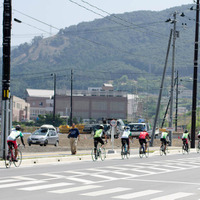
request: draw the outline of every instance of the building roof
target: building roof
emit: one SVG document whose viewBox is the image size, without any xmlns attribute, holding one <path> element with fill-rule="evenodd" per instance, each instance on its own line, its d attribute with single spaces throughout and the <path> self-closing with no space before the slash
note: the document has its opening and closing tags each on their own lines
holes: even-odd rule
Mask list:
<svg viewBox="0 0 200 200">
<path fill-rule="evenodd" d="M 49 90 L 35 89 L 26 89 L 27 93 L 29 97 L 42 97 L 51 98 L 54 94 L 54 90 Z"/>
</svg>

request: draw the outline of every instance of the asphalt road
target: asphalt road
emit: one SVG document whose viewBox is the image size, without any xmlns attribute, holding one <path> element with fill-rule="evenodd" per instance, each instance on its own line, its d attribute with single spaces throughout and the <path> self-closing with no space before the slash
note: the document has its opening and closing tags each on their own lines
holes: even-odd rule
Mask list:
<svg viewBox="0 0 200 200">
<path fill-rule="evenodd" d="M 172 200 L 176 199 L 191 200 L 196 200 L 200 199 L 200 155 L 196 153 L 191 153 L 188 155 L 178 154 L 162 156 L 157 155 L 146 158 L 133 157 L 128 160 L 121 160 L 120 157 L 103 161 L 91 162 L 93 161 L 85 161 L 54 164 L 30 166 L 29 165 L 18 168 L 11 167 L 10 169 L 0 168 L 0 192 L 2 200 L 28 200 L 26 199 L 33 200 L 39 199 L 48 200 L 53 200 L 57 199 L 62 200 L 71 199 L 69 200 L 117 199 L 160 200 Z"/>
</svg>

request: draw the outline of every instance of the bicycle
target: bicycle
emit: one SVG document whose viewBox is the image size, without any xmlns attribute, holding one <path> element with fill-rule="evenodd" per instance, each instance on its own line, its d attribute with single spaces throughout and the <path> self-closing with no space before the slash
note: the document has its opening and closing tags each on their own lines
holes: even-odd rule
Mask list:
<svg viewBox="0 0 200 200">
<path fill-rule="evenodd" d="M 104 147 L 102 147 L 102 144 L 100 147 L 96 149 L 95 147 L 93 148 L 91 153 L 92 159 L 93 161 L 97 161 L 99 156 L 103 162 L 104 161 L 106 157 L 106 151 Z"/>
<path fill-rule="evenodd" d="M 189 155 L 189 147 L 187 143 L 186 145 L 186 140 L 183 140 L 182 150 L 182 154 L 188 153 Z"/>
<path fill-rule="evenodd" d="M 121 155 L 122 159 L 125 159 L 125 156 L 128 160 L 130 157 L 130 152 L 128 150 L 128 146 L 127 142 L 124 142 L 122 146 Z"/>
<path fill-rule="evenodd" d="M 168 146 L 167 144 L 169 143 L 168 141 L 166 145 L 162 142 L 162 144 L 160 148 L 160 156 L 164 155 L 163 154 L 167 155 L 165 154 L 169 153 Z M 165 151 L 165 146 L 166 146 L 166 150 Z"/>
<path fill-rule="evenodd" d="M 12 163 L 16 166 L 14 167 L 19 167 L 21 165 L 22 159 L 22 153 L 19 149 L 19 148 L 18 149 L 18 153 L 17 158 L 15 158 L 14 153 L 14 151 L 13 144 L 8 144 L 8 153 L 5 160 L 5 164 L 6 168 L 10 168 L 10 167 Z M 18 147 L 21 145 L 19 144 L 18 144 Z M 16 160 L 18 161 L 15 161 Z"/>
<path fill-rule="evenodd" d="M 198 154 L 200 151 L 200 140 L 198 141 L 197 150 L 196 148 Z"/>
<path fill-rule="evenodd" d="M 139 157 L 142 158 L 144 157 L 142 156 L 146 156 L 147 159 L 149 156 L 149 146 L 148 144 L 147 151 L 145 151 L 145 143 L 141 144 L 143 145 L 140 144 L 139 151 Z M 149 143 L 149 142 L 148 141 L 148 143 Z"/>
</svg>

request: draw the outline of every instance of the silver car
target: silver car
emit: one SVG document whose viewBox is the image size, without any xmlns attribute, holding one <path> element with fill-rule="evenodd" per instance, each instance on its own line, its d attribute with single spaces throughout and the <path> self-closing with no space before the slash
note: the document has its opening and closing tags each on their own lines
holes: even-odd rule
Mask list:
<svg viewBox="0 0 200 200">
<path fill-rule="evenodd" d="M 59 142 L 59 138 L 57 133 L 55 129 L 46 127 L 41 127 L 41 128 L 37 130 L 28 137 L 27 142 L 30 147 L 32 144 L 36 144 L 42 146 L 44 145 L 45 147 L 47 144 L 51 144 L 57 146 L 58 146 Z"/>
</svg>

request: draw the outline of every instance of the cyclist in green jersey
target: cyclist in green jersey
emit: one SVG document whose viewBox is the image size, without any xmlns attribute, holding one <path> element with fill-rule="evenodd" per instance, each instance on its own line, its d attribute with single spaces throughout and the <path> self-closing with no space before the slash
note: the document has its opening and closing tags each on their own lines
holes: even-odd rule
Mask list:
<svg viewBox="0 0 200 200">
<path fill-rule="evenodd" d="M 104 144 L 104 141 L 102 139 L 103 134 L 105 137 L 106 142 L 107 142 L 107 138 L 106 134 L 104 130 L 104 126 L 102 125 L 100 125 L 99 129 L 96 130 L 94 134 L 94 145 L 95 149 L 94 147 L 94 152 L 96 155 L 96 150 L 99 142 L 100 143 L 102 144 L 102 148 Z"/>
<path fill-rule="evenodd" d="M 161 140 L 161 146 L 159 147 L 161 147 L 163 143 L 165 146 L 164 153 L 166 150 L 168 138 L 168 132 L 162 132 L 160 142 Z"/>
<path fill-rule="evenodd" d="M 187 149 L 189 148 L 188 143 L 188 138 L 190 141 L 190 135 L 188 131 L 189 130 L 185 130 L 185 131 L 182 136 L 182 140 L 184 144 L 185 141 Z"/>
</svg>

